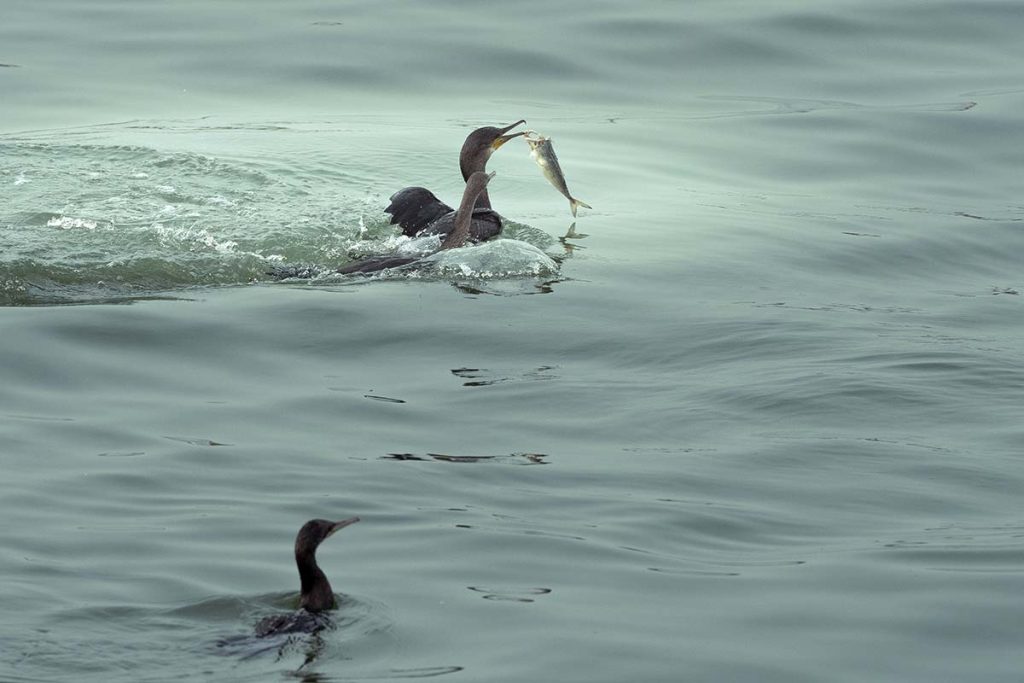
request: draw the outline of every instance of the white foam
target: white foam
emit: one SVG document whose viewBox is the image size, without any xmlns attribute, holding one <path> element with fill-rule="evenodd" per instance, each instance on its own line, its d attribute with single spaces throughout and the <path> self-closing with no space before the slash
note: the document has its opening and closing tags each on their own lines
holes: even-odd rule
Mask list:
<svg viewBox="0 0 1024 683">
<path fill-rule="evenodd" d="M 558 272 L 558 265 L 552 258 L 535 246 L 523 241 L 508 239 L 500 239 L 481 244 L 438 252 L 422 260 L 441 274 L 485 278 L 552 274 Z"/>
<path fill-rule="evenodd" d="M 93 230 L 98 226 L 98 222 L 88 219 L 69 217 L 64 215 L 51 217 L 47 222 L 47 227 L 57 227 L 65 230 L 74 229 L 84 229 Z"/>
</svg>

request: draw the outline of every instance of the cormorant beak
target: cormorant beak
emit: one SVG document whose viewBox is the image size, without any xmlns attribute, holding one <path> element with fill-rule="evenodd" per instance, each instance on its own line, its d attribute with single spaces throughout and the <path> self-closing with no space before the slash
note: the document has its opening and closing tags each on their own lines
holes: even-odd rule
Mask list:
<svg viewBox="0 0 1024 683">
<path fill-rule="evenodd" d="M 513 138 L 526 134 L 526 131 L 512 134 L 505 134 L 511 129 L 521 124 L 526 124 L 525 120 L 520 120 L 506 127 L 499 129 L 500 135 L 492 142 L 491 146 L 492 150 L 496 150 Z"/>
<path fill-rule="evenodd" d="M 358 516 L 339 521 L 333 524 L 327 533 L 325 538 L 330 536 L 341 529 L 345 527 L 360 521 L 360 518 Z"/>
</svg>

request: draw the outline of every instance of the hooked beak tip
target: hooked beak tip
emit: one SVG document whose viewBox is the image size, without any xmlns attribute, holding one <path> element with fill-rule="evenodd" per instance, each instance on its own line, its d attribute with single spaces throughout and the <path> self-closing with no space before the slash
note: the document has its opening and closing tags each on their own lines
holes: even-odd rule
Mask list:
<svg viewBox="0 0 1024 683">
<path fill-rule="evenodd" d="M 334 524 L 331 528 L 328 535 L 331 535 L 343 528 L 360 521 L 360 517 L 354 517 L 339 521 Z"/>
<path fill-rule="evenodd" d="M 491 143 L 492 150 L 496 150 L 511 139 L 525 134 L 526 131 L 512 134 L 507 134 L 509 130 L 521 124 L 525 124 L 526 120 L 520 120 L 508 126 L 499 129 L 500 135 Z"/>
</svg>

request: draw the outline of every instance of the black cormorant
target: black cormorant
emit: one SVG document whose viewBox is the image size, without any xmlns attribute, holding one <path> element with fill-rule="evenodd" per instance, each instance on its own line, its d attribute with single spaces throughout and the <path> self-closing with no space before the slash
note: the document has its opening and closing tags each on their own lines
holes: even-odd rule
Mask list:
<svg viewBox="0 0 1024 683">
<path fill-rule="evenodd" d="M 317 548 L 322 542 L 340 529 L 360 521 L 358 516 L 336 522 L 320 519 L 313 519 L 304 524 L 296 536 L 294 552 L 301 584 L 300 610 L 294 613 L 267 617 L 256 625 L 256 634 L 261 637 L 284 633 L 317 631 L 327 625 L 323 613 L 336 608 L 336 600 L 329 581 L 317 563 L 315 555 Z"/>
<path fill-rule="evenodd" d="M 452 230 L 454 223 L 454 212 L 452 208 L 440 200 L 430 191 L 422 187 L 407 187 L 393 194 L 385 212 L 391 215 L 390 223 L 399 225 L 406 236 L 415 236 L 421 234 L 446 234 Z M 486 172 L 486 165 L 491 154 L 511 139 L 525 134 L 526 131 L 510 134 L 509 130 L 526 122 L 522 119 L 504 128 L 489 126 L 476 129 L 467 136 L 460 152 L 459 162 L 462 175 L 467 182 L 474 172 Z M 473 241 L 483 241 L 493 238 L 501 232 L 502 226 L 501 218 L 491 207 L 486 189 L 477 200 L 470 228 L 470 236 Z"/>
<path fill-rule="evenodd" d="M 479 202 L 487 197 L 486 186 L 494 174 L 477 171 L 467 176 L 467 182 L 459 208 L 450 214 L 451 219 L 445 236 L 438 251 L 461 247 L 468 241 L 479 222 L 474 206 L 479 206 Z M 407 265 L 417 261 L 423 257 L 381 256 L 357 261 L 338 268 L 336 272 L 343 274 L 371 273 Z M 488 210 L 497 220 L 497 213 Z M 448 218 L 447 214 L 442 220 Z"/>
</svg>

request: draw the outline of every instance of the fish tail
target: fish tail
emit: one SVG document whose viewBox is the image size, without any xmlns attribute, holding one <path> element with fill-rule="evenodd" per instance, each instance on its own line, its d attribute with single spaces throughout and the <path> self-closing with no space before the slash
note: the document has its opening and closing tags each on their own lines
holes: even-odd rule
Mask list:
<svg viewBox="0 0 1024 683">
<path fill-rule="evenodd" d="M 575 218 L 577 213 L 577 208 L 581 206 L 588 209 L 592 209 L 592 207 L 584 202 L 578 199 L 574 198 L 570 198 L 570 203 L 572 214 Z"/>
</svg>

